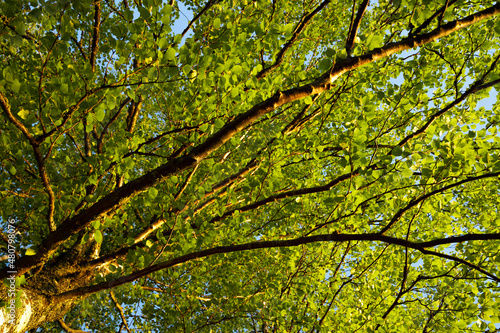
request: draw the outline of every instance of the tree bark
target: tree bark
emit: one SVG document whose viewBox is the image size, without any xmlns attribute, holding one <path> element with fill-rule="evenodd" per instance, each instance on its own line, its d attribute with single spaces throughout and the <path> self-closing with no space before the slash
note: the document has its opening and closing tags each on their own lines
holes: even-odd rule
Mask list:
<svg viewBox="0 0 500 333">
<path fill-rule="evenodd" d="M 73 297 L 58 298 L 57 295 L 79 288 L 91 285 L 100 271 L 93 268 L 81 269 L 81 264 L 87 256 L 92 243 L 82 246 L 78 246 L 58 258 L 37 274 L 27 277 L 25 283 L 16 287 L 14 274 L 7 278 L 7 285 L 0 284 L 0 299 L 7 302 L 7 307 L 0 307 L 0 333 L 20 333 L 37 328 L 48 322 L 56 321 L 63 318 L 68 311 L 78 302 L 90 295 L 80 295 Z M 15 308 L 16 294 L 20 302 L 21 307 Z"/>
<path fill-rule="evenodd" d="M 51 297 L 38 292 L 35 290 L 18 288 L 17 290 L 21 292 L 21 307 L 16 309 L 13 303 L 1 308 L 0 311 L 0 333 L 21 333 L 42 326 L 44 323 L 54 321 L 64 317 L 64 315 L 75 305 L 76 298 L 66 300 L 62 302 L 56 301 Z M 15 299 L 9 297 L 6 286 L 2 285 L 2 289 L 0 290 L 1 298 L 10 301 Z"/>
</svg>

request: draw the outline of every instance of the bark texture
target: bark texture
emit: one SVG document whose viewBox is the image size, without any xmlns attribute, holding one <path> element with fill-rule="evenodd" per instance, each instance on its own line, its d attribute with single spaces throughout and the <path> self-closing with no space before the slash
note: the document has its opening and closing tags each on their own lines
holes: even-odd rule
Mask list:
<svg viewBox="0 0 500 333">
<path fill-rule="evenodd" d="M 51 262 L 47 268 L 32 276 L 28 276 L 25 284 L 15 288 L 15 292 L 20 292 L 21 307 L 16 309 L 13 305 L 10 309 L 10 302 L 14 303 L 16 299 L 12 297 L 13 287 L 2 284 L 0 288 L 0 298 L 8 303 L 7 307 L 3 307 L 0 311 L 0 333 L 20 333 L 40 327 L 45 323 L 59 320 L 79 301 L 87 297 L 89 295 L 73 297 L 58 297 L 61 293 L 66 293 L 76 288 L 81 288 L 90 285 L 98 274 L 100 270 L 90 269 L 81 269 L 81 265 L 92 249 L 90 245 L 81 246 L 79 245 Z M 15 320 L 12 320 L 11 314 L 15 314 Z"/>
</svg>

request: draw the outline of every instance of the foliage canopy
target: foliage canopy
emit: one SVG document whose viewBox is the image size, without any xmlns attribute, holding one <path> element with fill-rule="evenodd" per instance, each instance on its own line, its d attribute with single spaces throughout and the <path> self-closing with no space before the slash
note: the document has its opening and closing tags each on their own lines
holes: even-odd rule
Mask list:
<svg viewBox="0 0 500 333">
<path fill-rule="evenodd" d="M 8 254 L 8 221 L 15 220 L 16 259 L 4 261 L 17 270 L 18 286 L 18 329 L 71 330 L 68 326 L 101 331 L 134 330 L 142 332 L 273 332 L 438 331 L 447 332 L 496 330 L 500 309 L 499 101 L 478 105 L 500 82 L 500 4 L 487 0 L 394 0 L 341 2 L 323 1 L 191 1 L 164 3 L 158 0 L 13 1 L 0 3 L 0 106 L 2 111 L 0 192 L 2 252 Z M 182 32 L 171 30 L 185 5 L 195 15 Z M 7 324 L 5 307 L 0 320 L 6 333 L 17 329 Z M 8 303 L 6 287 L 0 295 Z M 10 277 L 7 266 L 1 278 Z"/>
</svg>

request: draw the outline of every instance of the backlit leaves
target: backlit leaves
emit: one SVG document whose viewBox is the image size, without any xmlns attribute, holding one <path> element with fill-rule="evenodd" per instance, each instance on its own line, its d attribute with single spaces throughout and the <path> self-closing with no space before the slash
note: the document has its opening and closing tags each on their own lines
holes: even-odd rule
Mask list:
<svg viewBox="0 0 500 333">
<path fill-rule="evenodd" d="M 440 253 L 440 257 L 403 245 L 470 234 L 498 235 L 500 224 L 498 214 L 498 109 L 489 98 L 498 79 L 498 18 L 483 21 L 425 45 L 356 68 L 359 55 L 369 58 L 377 49 L 427 32 L 491 6 L 488 2 L 450 3 L 443 16 L 437 12 L 444 3 L 405 1 L 371 3 L 360 22 L 354 47 L 348 54 L 345 45 L 352 14 L 352 4 L 329 4 L 319 11 L 322 2 L 269 4 L 259 1 L 164 4 L 159 1 L 102 2 L 99 48 L 94 48 L 94 3 L 87 1 L 34 5 L 20 1 L 2 6 L 0 91 L 8 102 L 12 116 L 3 105 L 4 126 L 0 130 L 2 222 L 14 215 L 24 236 L 19 241 L 21 257 L 33 254 L 51 233 L 47 226 L 50 202 L 54 203 L 53 218 L 57 228 L 70 230 L 53 255 L 61 259 L 67 250 L 82 247 L 78 263 L 89 263 L 89 253 L 101 258 L 113 257 L 89 284 L 105 283 L 173 259 L 172 265 L 114 289 L 133 328 L 142 331 L 395 331 L 461 331 L 473 326 L 484 331 L 499 320 L 492 309 L 498 309 L 497 282 L 478 268 L 498 276 L 497 242 L 491 239 L 466 241 L 426 248 Z M 77 306 L 67 316 L 74 325 L 94 330 L 119 330 L 120 312 L 102 293 Z M 244 244 L 294 240 L 321 234 L 357 236 L 356 240 L 321 242 L 201 256 L 199 252 Z M 320 94 L 311 94 L 311 84 L 347 64 L 352 64 Z M 76 232 L 63 222 L 91 214 L 91 220 Z M 186 31 L 182 17 L 191 11 L 200 15 Z M 365 238 L 382 232 L 397 241 L 386 243 Z M 299 99 L 279 101 L 301 86 Z M 314 18 L 292 39 L 303 21 L 314 12 Z M 127 193 L 111 207 L 107 207 L 119 193 Z M 260 116 L 241 126 L 257 109 Z M 477 89 L 461 98 L 476 83 Z M 93 51 L 97 63 L 89 63 Z M 132 313 L 135 305 L 142 316 Z"/>
</svg>

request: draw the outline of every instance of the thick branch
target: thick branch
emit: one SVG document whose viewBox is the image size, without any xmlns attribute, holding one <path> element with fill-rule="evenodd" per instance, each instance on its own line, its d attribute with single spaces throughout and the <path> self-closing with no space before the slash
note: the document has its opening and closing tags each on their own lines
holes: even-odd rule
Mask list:
<svg viewBox="0 0 500 333">
<path fill-rule="evenodd" d="M 21 275 L 33 268 L 43 265 L 62 242 L 87 226 L 98 217 L 108 212 L 170 176 L 187 169 L 193 167 L 223 145 L 232 137 L 262 116 L 281 106 L 312 95 L 318 94 L 330 89 L 332 84 L 338 77 L 347 72 L 399 52 L 429 43 L 480 21 L 500 14 L 500 3 L 497 4 L 489 8 L 456 21 L 451 22 L 425 34 L 406 38 L 399 42 L 391 43 L 360 56 L 348 58 L 341 62 L 336 63 L 332 68 L 312 83 L 285 91 L 279 91 L 269 98 L 236 117 L 204 142 L 196 147 L 186 156 L 177 158 L 118 188 L 84 211 L 70 219 L 63 222 L 41 245 L 36 255 L 21 258 L 18 263 L 18 274 Z M 0 278 L 6 278 L 6 272 L 0 273 Z"/>
<path fill-rule="evenodd" d="M 263 115 L 274 110 L 283 105 L 313 95 L 318 94 L 330 89 L 333 82 L 344 73 L 384 58 L 396 53 L 420 46 L 446 36 L 480 21 L 499 14 L 500 12 L 500 3 L 497 4 L 487 9 L 459 20 L 451 22 L 436 29 L 428 33 L 417 36 L 406 38 L 401 41 L 388 44 L 382 48 L 379 48 L 360 56 L 348 58 L 341 62 L 336 63 L 332 68 L 312 83 L 299 87 L 290 89 L 283 92 L 279 91 L 274 95 L 266 100 L 256 105 L 227 124 L 220 130 L 192 151 L 191 156 L 197 160 L 201 160 L 216 149 L 221 146 L 234 135 Z"/>
<path fill-rule="evenodd" d="M 483 269 L 464 260 L 456 257 L 428 250 L 426 248 L 442 245 L 468 241 L 481 240 L 500 240 L 500 233 L 480 234 L 471 234 L 447 238 L 437 239 L 425 242 L 415 242 L 377 234 L 344 234 L 332 233 L 298 238 L 286 240 L 260 241 L 237 245 L 221 246 L 195 252 L 184 255 L 165 262 L 150 266 L 129 275 L 121 277 L 113 281 L 105 282 L 91 286 L 77 289 L 60 294 L 57 298 L 61 301 L 68 298 L 87 295 L 128 283 L 132 282 L 157 271 L 178 265 L 186 262 L 219 254 L 229 253 L 268 248 L 273 248 L 290 247 L 319 242 L 372 241 L 401 246 L 417 250 L 425 254 L 436 256 L 461 263 L 481 272 L 500 283 L 500 278 L 499 278 Z"/>
</svg>

